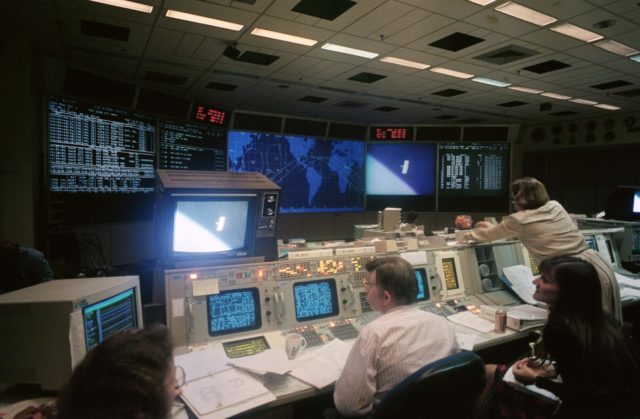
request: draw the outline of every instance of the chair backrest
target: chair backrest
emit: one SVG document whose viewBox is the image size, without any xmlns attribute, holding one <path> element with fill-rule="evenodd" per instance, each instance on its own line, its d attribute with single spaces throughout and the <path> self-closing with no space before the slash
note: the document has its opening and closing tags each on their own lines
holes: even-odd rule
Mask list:
<svg viewBox="0 0 640 419">
<path fill-rule="evenodd" d="M 445 418 L 452 419 L 473 417 L 474 408 L 476 400 L 486 384 L 486 375 L 483 361 L 473 352 L 463 351 L 433 362 L 421 368 L 406 378 L 385 395 L 373 415 L 373 419 L 400 418 L 404 419 L 419 418 Z"/>
</svg>

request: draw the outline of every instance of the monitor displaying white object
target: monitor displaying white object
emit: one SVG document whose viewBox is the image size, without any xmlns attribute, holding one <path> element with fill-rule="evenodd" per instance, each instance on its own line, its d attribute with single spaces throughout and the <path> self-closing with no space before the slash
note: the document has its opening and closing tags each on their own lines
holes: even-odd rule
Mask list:
<svg viewBox="0 0 640 419">
<path fill-rule="evenodd" d="M 142 327 L 142 316 L 139 280 L 137 276 L 86 278 L 54 280 L 12 292 L 0 295 L 0 335 L 2 339 L 0 346 L 0 383 L 26 383 L 37 384 L 46 390 L 57 390 L 67 381 L 74 366 L 81 361 L 88 350 L 112 334 L 122 330 Z"/>
</svg>

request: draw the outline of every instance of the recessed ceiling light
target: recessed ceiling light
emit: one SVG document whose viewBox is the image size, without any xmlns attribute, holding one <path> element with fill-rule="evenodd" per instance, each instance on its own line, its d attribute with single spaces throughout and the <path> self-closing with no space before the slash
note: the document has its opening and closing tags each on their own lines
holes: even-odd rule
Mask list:
<svg viewBox="0 0 640 419">
<path fill-rule="evenodd" d="M 631 60 L 638 62 L 640 62 L 640 54 L 630 57 Z"/>
<path fill-rule="evenodd" d="M 300 37 L 283 33 L 258 28 L 254 28 L 251 32 L 252 35 L 254 35 L 274 39 L 283 41 L 293 43 L 299 44 L 307 46 L 311 46 L 315 45 L 319 41 L 311 39 Z"/>
<path fill-rule="evenodd" d="M 507 88 L 514 90 L 526 93 L 534 94 L 538 94 L 543 93 L 543 90 L 529 88 L 525 87 L 515 86 L 510 86 Z"/>
<path fill-rule="evenodd" d="M 362 50 L 355 49 L 330 43 L 326 43 L 320 48 L 327 50 L 338 52 L 370 59 L 377 57 L 379 54 Z"/>
<path fill-rule="evenodd" d="M 545 26 L 557 21 L 557 19 L 553 17 L 510 1 L 495 8 L 498 11 L 539 26 Z"/>
<path fill-rule="evenodd" d="M 151 13 L 153 9 L 153 6 L 148 5 L 132 1 L 126 0 L 89 0 L 94 2 L 113 6 L 132 10 L 147 13 Z"/>
<path fill-rule="evenodd" d="M 464 79 L 468 79 L 474 77 L 474 75 L 472 74 L 457 71 L 444 68 L 440 67 L 436 67 L 429 70 L 431 71 L 442 74 L 450 76 Z"/>
<path fill-rule="evenodd" d="M 583 99 L 575 98 L 574 99 L 570 99 L 569 101 L 581 104 L 588 105 L 595 105 L 599 102 L 597 102 Z"/>
<path fill-rule="evenodd" d="M 571 99 L 571 97 L 554 93 L 549 92 L 545 92 L 540 94 L 543 96 L 544 96 L 560 100 L 566 100 Z"/>
<path fill-rule="evenodd" d="M 386 56 L 388 57 L 381 58 L 380 61 L 394 64 L 413 68 L 422 69 L 420 70 L 426 69 L 430 67 L 430 65 L 412 61 L 402 59 L 394 57 Z"/>
<path fill-rule="evenodd" d="M 599 40 L 603 38 L 603 36 L 598 34 L 581 28 L 577 26 L 573 25 L 569 23 L 562 23 L 549 28 L 551 30 L 574 38 L 586 42 L 591 42 Z"/>
<path fill-rule="evenodd" d="M 616 106 L 605 104 L 597 104 L 592 106 L 608 110 L 620 110 L 621 108 Z"/>
<path fill-rule="evenodd" d="M 598 42 L 593 45 L 606 50 L 613 53 L 624 56 L 628 56 L 640 53 L 640 51 L 634 49 L 625 45 L 612 40 L 608 40 L 604 41 Z"/>
<path fill-rule="evenodd" d="M 490 85 L 498 87 L 507 87 L 511 85 L 510 83 L 500 81 L 482 77 L 476 77 L 472 79 L 472 81 Z"/>
<path fill-rule="evenodd" d="M 492 3 L 496 1 L 497 0 L 467 0 L 473 3 L 480 4 L 478 5 L 485 6 Z"/>
<path fill-rule="evenodd" d="M 236 31 L 240 31 L 243 27 L 243 25 L 202 16 L 178 11 L 169 9 L 166 14 L 167 17 L 202 24 L 231 30 Z"/>
</svg>

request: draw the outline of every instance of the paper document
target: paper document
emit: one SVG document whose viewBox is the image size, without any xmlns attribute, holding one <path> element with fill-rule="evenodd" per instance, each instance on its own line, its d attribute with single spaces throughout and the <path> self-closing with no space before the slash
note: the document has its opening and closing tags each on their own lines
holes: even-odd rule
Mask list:
<svg viewBox="0 0 640 419">
<path fill-rule="evenodd" d="M 261 382 L 244 371 L 231 368 L 188 383 L 184 386 L 182 396 L 184 400 L 196 413 L 199 417 L 214 418 L 225 418 L 275 400 L 274 396 L 267 390 Z"/>
<path fill-rule="evenodd" d="M 282 349 L 269 349 L 254 355 L 237 358 L 232 359 L 228 361 L 229 364 L 258 374 L 264 374 L 268 372 L 283 375 L 290 371 L 293 367 L 292 363 L 288 358 L 286 352 Z"/>
<path fill-rule="evenodd" d="M 546 320 L 548 316 L 548 311 L 544 308 L 528 305 L 520 305 L 513 307 L 506 307 L 509 316 L 523 320 Z"/>
<path fill-rule="evenodd" d="M 516 266 L 504 267 L 503 272 L 505 278 L 502 278 L 503 282 L 512 290 L 524 301 L 529 304 L 535 305 L 536 303 L 532 296 L 535 291 L 535 286 L 532 282 L 534 278 L 533 274 L 530 268 L 523 265 L 514 265 Z"/>
<path fill-rule="evenodd" d="M 228 359 L 222 349 L 205 348 L 207 349 L 198 350 L 181 355 L 175 356 L 175 365 L 180 366 L 184 369 L 187 382 L 195 380 L 230 368 L 227 364 Z"/>
<path fill-rule="evenodd" d="M 458 344 L 460 348 L 460 349 L 465 350 L 472 351 L 474 347 L 477 340 L 477 335 L 473 335 L 460 333 L 456 333 L 456 336 Z"/>
<path fill-rule="evenodd" d="M 350 345 L 338 339 L 334 339 L 333 341 L 301 358 L 295 360 L 295 366 L 290 375 L 319 389 L 323 388 L 333 383 L 339 378 L 351 347 Z"/>
<path fill-rule="evenodd" d="M 631 288 L 621 288 L 620 291 L 621 298 L 631 299 L 640 298 L 640 291 L 639 289 Z"/>
<path fill-rule="evenodd" d="M 520 388 L 524 391 L 527 391 L 543 397 L 553 401 L 559 400 L 557 396 L 553 393 L 545 389 L 540 388 L 533 384 L 529 385 L 525 385 L 519 382 L 515 377 L 513 373 L 513 366 L 511 366 L 505 374 L 503 378 L 503 381 L 512 385 Z"/>
<path fill-rule="evenodd" d="M 626 276 L 615 272 L 615 276 L 619 284 L 635 288 L 640 288 L 640 279 L 637 279 Z"/>
<path fill-rule="evenodd" d="M 495 326 L 494 323 L 475 314 L 469 311 L 462 311 L 464 312 L 457 313 L 453 315 L 447 316 L 447 319 L 453 322 L 472 329 L 476 330 L 482 333 L 488 333 L 494 331 Z"/>
</svg>

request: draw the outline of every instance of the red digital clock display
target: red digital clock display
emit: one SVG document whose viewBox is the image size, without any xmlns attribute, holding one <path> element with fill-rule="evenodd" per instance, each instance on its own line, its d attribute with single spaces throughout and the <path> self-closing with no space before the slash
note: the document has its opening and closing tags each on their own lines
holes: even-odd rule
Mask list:
<svg viewBox="0 0 640 419">
<path fill-rule="evenodd" d="M 385 126 L 371 126 L 370 129 L 370 141 L 412 141 L 414 136 L 414 127 L 407 127 Z"/>
<path fill-rule="evenodd" d="M 214 125 L 224 127 L 228 125 L 229 112 L 221 109 L 206 105 L 200 104 L 194 104 L 193 118 L 197 121 L 204 122 Z"/>
</svg>

